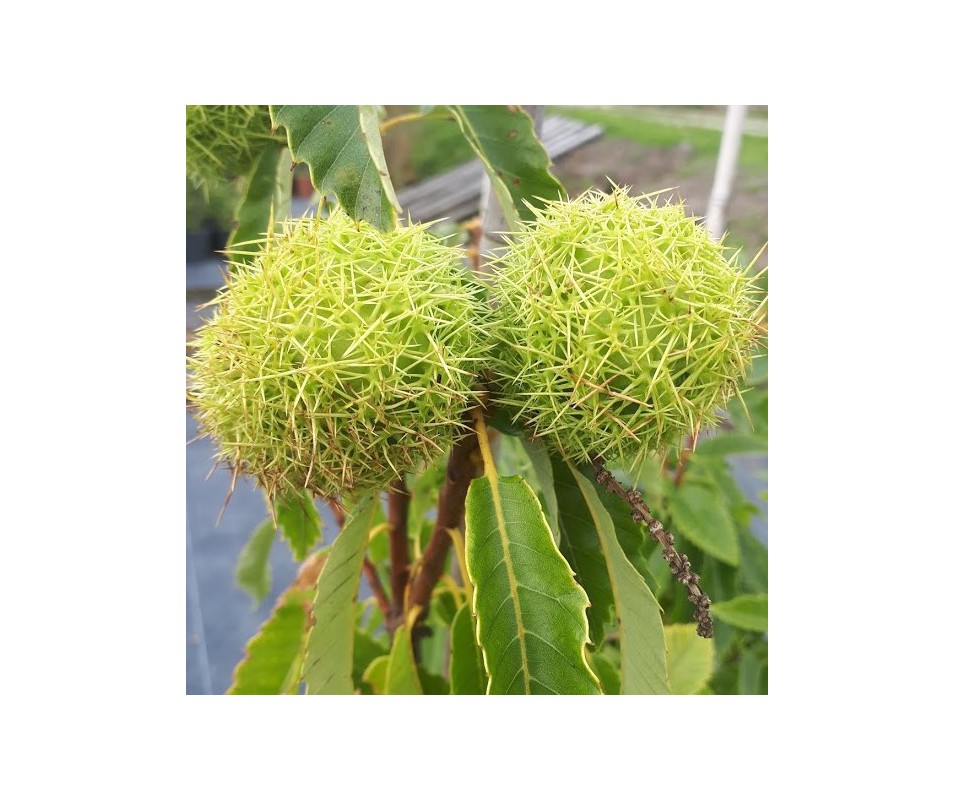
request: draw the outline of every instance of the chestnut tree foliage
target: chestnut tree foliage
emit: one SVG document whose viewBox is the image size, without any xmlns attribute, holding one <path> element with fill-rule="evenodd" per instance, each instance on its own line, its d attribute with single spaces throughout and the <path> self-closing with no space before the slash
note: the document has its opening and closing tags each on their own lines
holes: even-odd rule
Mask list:
<svg viewBox="0 0 954 800">
<path fill-rule="evenodd" d="M 622 189 L 567 199 L 529 117 L 519 106 L 441 106 L 392 120 L 377 106 L 189 106 L 187 110 L 187 174 L 198 185 L 229 179 L 242 186 L 229 248 L 230 280 L 190 359 L 190 400 L 203 432 L 216 442 L 221 462 L 258 480 L 272 515 L 251 533 L 236 569 L 237 582 L 259 601 L 270 589 L 268 559 L 280 537 L 302 565 L 235 669 L 230 693 L 401 694 L 662 694 L 767 692 L 767 549 L 751 532 L 754 507 L 733 478 L 733 456 L 767 452 L 767 380 L 763 283 L 681 207 L 656 193 L 633 197 Z M 389 128 L 412 119 L 456 129 L 484 166 L 507 227 L 508 250 L 482 262 L 402 218 L 381 143 Z M 306 163 L 318 201 L 315 219 L 290 220 L 291 166 Z M 342 527 L 327 546 L 315 502 L 330 503 Z M 373 596 L 358 600 L 363 575 Z"/>
</svg>

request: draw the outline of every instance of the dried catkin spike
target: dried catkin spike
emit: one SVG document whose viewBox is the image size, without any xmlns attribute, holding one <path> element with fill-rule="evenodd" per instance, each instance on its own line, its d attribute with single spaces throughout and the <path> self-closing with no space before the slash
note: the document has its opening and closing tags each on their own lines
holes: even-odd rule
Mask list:
<svg viewBox="0 0 954 800">
<path fill-rule="evenodd" d="M 217 441 L 220 459 L 257 478 L 266 489 L 304 488 L 317 495 L 328 496 L 383 487 L 404 473 L 436 458 L 463 428 L 466 409 L 476 401 L 476 374 L 484 368 L 489 341 L 475 281 L 461 268 L 461 251 L 443 244 L 418 225 L 385 232 L 356 222 L 336 209 L 327 220 L 304 219 L 287 223 L 250 265 L 233 264 L 229 286 L 220 293 L 216 315 L 197 335 L 190 392 L 201 429 Z"/>
<path fill-rule="evenodd" d="M 738 389 L 759 336 L 754 283 L 737 264 L 737 254 L 727 258 L 723 245 L 710 240 L 704 228 L 686 214 L 682 205 L 658 205 L 652 197 L 633 198 L 618 188 L 610 195 L 592 191 L 572 201 L 549 203 L 535 218 L 496 267 L 496 308 L 493 328 L 498 344 L 493 362 L 495 398 L 532 432 L 569 458 L 588 463 L 591 458 L 638 460 L 650 452 L 679 442 L 688 434 L 715 420 L 715 409 Z"/>
<path fill-rule="evenodd" d="M 230 179 L 243 174 L 249 169 L 256 155 L 267 140 L 282 140 L 273 131 L 268 109 L 266 105 L 238 106 L 186 105 L 186 149 L 187 175 L 196 185 Z"/>
</svg>

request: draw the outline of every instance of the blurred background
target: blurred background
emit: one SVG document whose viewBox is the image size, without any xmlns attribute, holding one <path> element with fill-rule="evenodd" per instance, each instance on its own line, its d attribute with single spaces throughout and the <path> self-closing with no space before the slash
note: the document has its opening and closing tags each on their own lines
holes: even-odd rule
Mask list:
<svg viewBox="0 0 954 800">
<path fill-rule="evenodd" d="M 186 692 L 190 694 L 222 694 L 227 688 L 246 643 L 270 613 L 277 597 L 293 580 L 298 570 L 285 543 L 277 543 L 271 552 L 272 591 L 258 607 L 235 585 L 234 574 L 239 552 L 254 529 L 267 517 L 265 502 L 253 482 L 238 478 L 224 512 L 233 476 L 223 468 L 215 470 L 212 442 L 199 438 L 195 422 L 186 408 L 187 466 L 187 566 Z M 548 106 L 540 136 L 554 163 L 553 170 L 572 197 L 590 188 L 609 189 L 612 183 L 629 187 L 632 195 L 667 189 L 663 197 L 682 198 L 691 214 L 704 217 L 709 207 L 726 116 L 726 106 Z M 389 128 L 383 139 L 389 170 L 404 212 L 416 223 L 442 219 L 434 231 L 474 249 L 484 172 L 453 120 L 425 119 Z M 202 308 L 224 283 L 224 262 L 218 252 L 225 246 L 240 187 L 224 183 L 203 194 L 186 181 L 186 347 L 211 310 Z M 742 249 L 741 263 L 746 264 L 758 254 L 755 271 L 768 264 L 768 249 L 760 250 L 768 239 L 768 106 L 746 106 L 731 191 L 723 211 L 727 245 Z M 739 486 L 760 513 L 752 517 L 752 533 L 767 544 L 767 454 L 732 456 L 731 463 Z M 314 206 L 307 168 L 295 173 L 293 215 L 304 215 Z M 338 529 L 330 509 L 319 505 L 327 544 Z M 387 106 L 388 117 L 416 111 L 419 106 Z M 362 583 L 360 597 L 368 597 L 368 587 Z"/>
</svg>

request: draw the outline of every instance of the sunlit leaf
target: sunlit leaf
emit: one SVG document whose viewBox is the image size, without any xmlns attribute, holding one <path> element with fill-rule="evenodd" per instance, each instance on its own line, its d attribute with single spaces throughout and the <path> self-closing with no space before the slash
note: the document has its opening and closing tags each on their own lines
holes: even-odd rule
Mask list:
<svg viewBox="0 0 954 800">
<path fill-rule="evenodd" d="M 714 488 L 703 484 L 685 482 L 669 495 L 670 509 L 676 532 L 683 535 L 701 549 L 729 564 L 737 566 L 739 562 L 739 549 L 737 533 L 733 520 L 721 496 Z"/>
<path fill-rule="evenodd" d="M 264 694 L 271 695 L 292 692 L 297 688 L 297 678 L 301 663 L 301 655 L 304 645 L 307 620 L 306 604 L 310 596 L 309 592 L 294 587 L 280 597 L 273 612 L 246 646 L 246 656 L 236 667 L 228 694 Z"/>
<path fill-rule="evenodd" d="M 628 559 L 620 546 L 612 520 L 601 500 L 595 485 L 571 465 L 566 465 L 575 479 L 585 508 L 590 516 L 592 529 L 598 537 L 605 557 L 619 628 L 619 645 L 621 653 L 620 677 L 622 694 L 669 694 L 669 686 L 667 681 L 665 643 L 660 607 L 645 581 Z"/>
<path fill-rule="evenodd" d="M 768 594 L 748 594 L 738 596 L 728 601 L 712 604 L 711 611 L 713 616 L 735 627 L 748 630 L 763 632 L 768 631 Z"/>
<path fill-rule="evenodd" d="M 714 650 L 712 640 L 699 637 L 696 632 L 696 624 L 677 624 L 665 626 L 665 632 L 669 678 L 672 694 L 694 694 L 703 689 L 712 675 L 714 667 Z"/>
<path fill-rule="evenodd" d="M 317 582 L 314 604 L 315 623 L 308 640 L 303 677 L 309 694 L 352 694 L 355 688 L 352 673 L 354 658 L 355 604 L 368 536 L 376 504 L 374 496 L 369 495 L 359 502 L 352 515 L 330 548 L 325 565 Z"/>
<path fill-rule="evenodd" d="M 472 481 L 466 501 L 466 562 L 473 583 L 478 642 L 483 650 L 489 682 L 488 694 L 600 694 L 599 683 L 583 657 L 588 631 L 585 614 L 586 594 L 573 579 L 570 567 L 555 546 L 538 499 L 521 477 L 499 477 L 485 456 L 485 476 Z"/>
</svg>

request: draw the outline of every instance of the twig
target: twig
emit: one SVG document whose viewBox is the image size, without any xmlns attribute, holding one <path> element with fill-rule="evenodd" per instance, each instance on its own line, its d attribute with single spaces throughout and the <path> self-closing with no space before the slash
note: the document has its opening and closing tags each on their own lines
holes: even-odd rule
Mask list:
<svg viewBox="0 0 954 800">
<path fill-rule="evenodd" d="M 332 513 L 339 528 L 340 529 L 344 527 L 346 520 L 346 516 L 343 507 L 338 499 L 334 497 L 327 497 L 326 501 Z"/>
<path fill-rule="evenodd" d="M 405 593 L 409 575 L 408 534 L 408 515 L 410 503 L 410 495 L 402 477 L 391 483 L 388 504 L 390 531 L 391 587 L 392 605 L 387 619 L 389 631 L 393 632 L 403 621 L 405 612 L 404 605 Z"/>
<path fill-rule="evenodd" d="M 698 441 L 699 433 L 698 428 L 694 433 L 687 437 L 682 450 L 672 479 L 675 486 L 678 487 L 681 483 L 691 455 L 694 451 Z"/>
<path fill-rule="evenodd" d="M 448 529 L 461 527 L 467 492 L 471 481 L 482 473 L 483 463 L 480 455 L 476 433 L 472 429 L 451 449 L 446 470 L 446 478 L 440 492 L 434 532 L 418 563 L 409 589 L 407 605 L 408 612 L 417 606 L 422 609 L 417 621 L 419 626 L 427 616 L 431 594 L 443 571 L 447 554 L 452 542 Z"/>
<path fill-rule="evenodd" d="M 369 585 L 378 603 L 382 613 L 387 620 L 391 613 L 391 606 L 388 600 L 386 593 L 374 566 L 366 557 L 363 563 L 363 570 Z"/>
<path fill-rule="evenodd" d="M 596 457 L 591 460 L 596 473 L 596 481 L 609 491 L 619 496 L 629 504 L 634 521 L 647 523 L 650 533 L 662 546 L 663 554 L 674 577 L 687 587 L 689 601 L 697 608 L 692 617 L 697 621 L 697 634 L 704 638 L 713 638 L 713 621 L 709 610 L 710 598 L 699 588 L 699 575 L 691 571 L 691 565 L 688 558 L 675 550 L 673 537 L 652 514 L 640 493 L 635 487 L 629 490 L 624 489 L 605 468 L 602 459 Z"/>
</svg>

